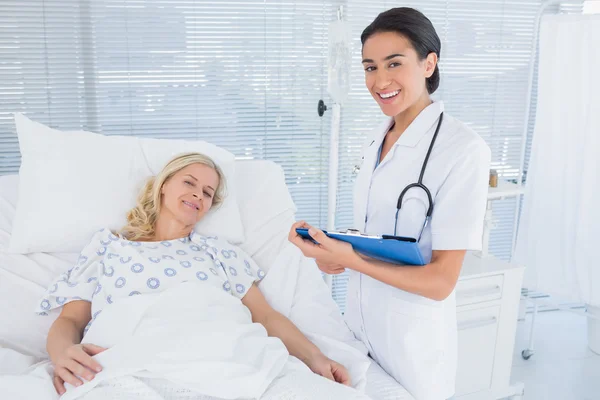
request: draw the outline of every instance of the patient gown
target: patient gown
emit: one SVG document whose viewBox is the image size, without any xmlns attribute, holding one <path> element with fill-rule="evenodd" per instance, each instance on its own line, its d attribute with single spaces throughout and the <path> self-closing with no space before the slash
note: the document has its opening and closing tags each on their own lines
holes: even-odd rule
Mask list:
<svg viewBox="0 0 600 400">
<path fill-rule="evenodd" d="M 123 297 L 161 291 L 187 281 L 196 280 L 220 288 L 224 295 L 231 295 L 242 299 L 253 283 L 263 278 L 265 274 L 252 259 L 240 249 L 217 237 L 204 236 L 194 232 L 187 237 L 173 240 L 154 242 L 129 241 L 114 234 L 109 229 L 103 229 L 96 233 L 80 255 L 76 266 L 57 278 L 50 286 L 37 306 L 36 312 L 42 314 L 75 300 L 84 300 L 92 303 L 92 317 L 86 331 L 105 307 Z"/>
</svg>

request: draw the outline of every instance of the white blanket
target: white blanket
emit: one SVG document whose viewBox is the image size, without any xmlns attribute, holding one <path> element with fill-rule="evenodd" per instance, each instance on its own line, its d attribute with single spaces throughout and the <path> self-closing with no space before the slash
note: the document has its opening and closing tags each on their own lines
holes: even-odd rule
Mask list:
<svg viewBox="0 0 600 400">
<path fill-rule="evenodd" d="M 150 377 L 165 378 L 202 394 L 229 399 L 244 397 L 259 398 L 279 373 L 288 358 L 288 352 L 280 340 L 268 337 L 263 325 L 253 323 L 248 309 L 242 306 L 239 300 L 215 288 L 200 287 L 197 283 L 185 283 L 156 295 L 133 296 L 117 302 L 100 314 L 82 341 L 110 348 L 95 357 L 105 370 L 88 384 L 69 391 L 64 400 L 75 399 L 82 392 L 105 379 L 135 374 Z"/>
<path fill-rule="evenodd" d="M 268 338 L 263 327 L 252 323 L 249 312 L 232 296 L 223 296 L 224 292 L 202 290 L 190 283 L 157 295 L 131 297 L 115 303 L 100 314 L 83 341 L 111 348 L 95 357 L 105 368 L 94 380 L 78 388 L 70 388 L 64 399 L 74 399 L 99 384 L 121 376 L 138 376 L 160 378 L 205 394 L 221 398 L 251 397 L 259 398 L 283 369 L 307 369 L 300 363 L 290 363 L 286 349 L 278 339 Z M 343 364 L 350 370 L 353 386 L 363 390 L 366 382 L 366 372 L 370 364 L 364 348 L 344 326 L 339 315 L 332 315 L 331 299 L 320 285 L 324 284 L 313 262 L 304 258 L 292 245 L 285 247 L 273 263 L 267 276 L 260 285 L 261 290 L 276 309 L 288 317 L 329 357 Z M 51 367 L 47 361 L 30 368 L 23 374 L 0 377 L 0 393 L 11 394 L 10 399 L 56 399 L 51 382 Z"/>
<path fill-rule="evenodd" d="M 352 386 L 362 391 L 366 385 L 366 373 L 373 361 L 367 356 L 368 351 L 362 342 L 356 339 L 345 323 L 334 300 L 314 261 L 303 256 L 301 252 L 290 243 L 286 243 L 274 262 L 265 279 L 260 283 L 259 287 L 272 307 L 287 317 L 328 357 L 344 365 L 349 371 L 351 378 Z"/>
</svg>

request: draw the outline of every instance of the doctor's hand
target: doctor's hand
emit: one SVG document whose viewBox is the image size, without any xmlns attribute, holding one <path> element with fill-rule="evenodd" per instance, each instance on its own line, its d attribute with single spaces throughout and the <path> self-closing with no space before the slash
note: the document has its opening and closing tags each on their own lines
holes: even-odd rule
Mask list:
<svg viewBox="0 0 600 400">
<path fill-rule="evenodd" d="M 349 372 L 347 370 L 344 366 L 328 358 L 324 354 L 320 353 L 306 361 L 307 366 L 315 373 L 326 378 L 344 385 L 349 386 L 351 385 Z"/>
<path fill-rule="evenodd" d="M 351 244 L 327 237 L 320 229 L 311 226 L 302 220 L 293 224 L 288 237 L 289 241 L 299 248 L 306 257 L 314 258 L 320 270 L 329 274 L 339 274 L 345 271 L 345 268 L 353 264 L 354 260 L 359 256 L 353 249 Z M 309 234 L 318 244 L 305 239 L 296 232 L 296 228 L 304 228 L 308 229 Z"/>
</svg>

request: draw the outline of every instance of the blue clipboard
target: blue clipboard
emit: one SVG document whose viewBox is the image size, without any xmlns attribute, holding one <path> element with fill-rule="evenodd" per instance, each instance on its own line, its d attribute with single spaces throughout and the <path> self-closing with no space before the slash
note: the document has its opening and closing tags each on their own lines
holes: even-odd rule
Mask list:
<svg viewBox="0 0 600 400">
<path fill-rule="evenodd" d="M 350 243 L 356 251 L 372 258 L 391 263 L 409 265 L 423 266 L 425 263 L 416 239 L 404 237 L 387 235 L 376 236 L 372 235 L 365 235 L 353 230 L 349 230 L 344 232 L 331 232 L 323 231 L 328 237 Z M 297 228 L 296 231 L 302 237 L 316 243 L 310 236 L 307 228 Z"/>
</svg>

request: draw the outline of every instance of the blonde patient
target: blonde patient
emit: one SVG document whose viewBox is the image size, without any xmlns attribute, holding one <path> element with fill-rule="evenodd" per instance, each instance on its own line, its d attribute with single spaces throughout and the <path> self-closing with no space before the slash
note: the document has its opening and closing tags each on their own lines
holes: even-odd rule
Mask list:
<svg viewBox="0 0 600 400">
<path fill-rule="evenodd" d="M 229 268 L 210 257 L 211 246 L 206 245 L 207 238 L 194 232 L 194 226 L 214 207 L 218 207 L 224 199 L 226 183 L 222 169 L 206 156 L 198 153 L 186 153 L 171 160 L 158 175 L 147 182 L 139 195 L 137 205 L 127 213 L 127 224 L 118 234 L 105 229 L 95 234 L 90 243 L 83 251 L 76 266 L 56 280 L 50 287 L 38 307 L 39 314 L 62 306 L 62 311 L 51 327 L 47 339 L 47 350 L 54 367 L 53 383 L 58 394 L 66 393 L 65 382 L 78 387 L 84 383 L 79 377 L 91 382 L 102 367 L 92 356 L 107 350 L 92 343 L 81 343 L 82 337 L 104 308 L 124 297 L 155 293 L 187 281 L 199 281 L 219 288 L 224 296 L 235 296 L 250 310 L 252 322 L 263 324 L 269 336 L 279 338 L 291 354 L 306 364 L 316 374 L 343 385 L 350 385 L 348 372 L 342 365 L 328 358 L 298 330 L 293 323 L 270 306 L 255 283 L 264 277 L 264 272 L 239 248 L 229 244 L 227 252 L 232 261 Z"/>
</svg>

